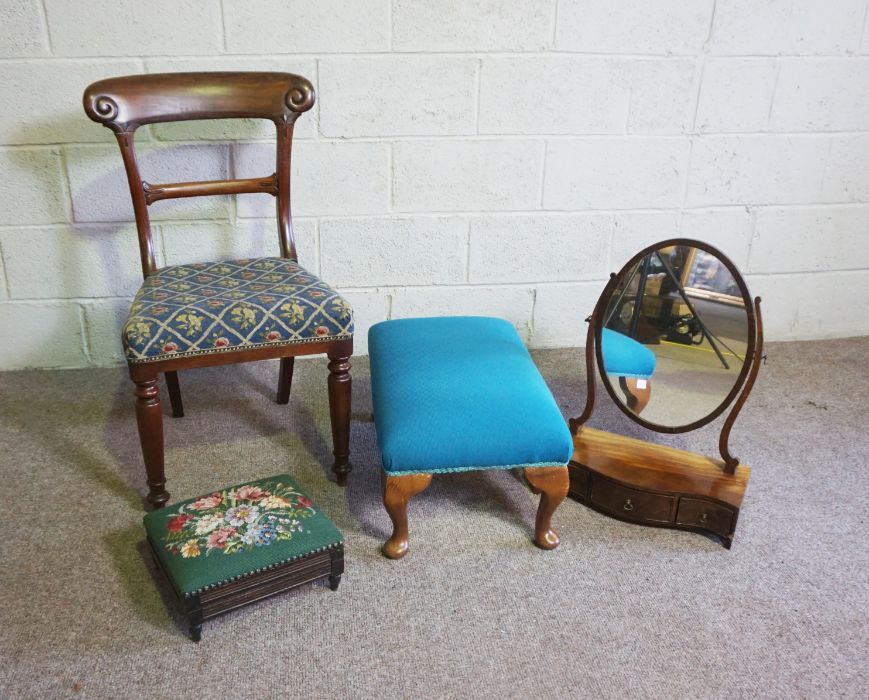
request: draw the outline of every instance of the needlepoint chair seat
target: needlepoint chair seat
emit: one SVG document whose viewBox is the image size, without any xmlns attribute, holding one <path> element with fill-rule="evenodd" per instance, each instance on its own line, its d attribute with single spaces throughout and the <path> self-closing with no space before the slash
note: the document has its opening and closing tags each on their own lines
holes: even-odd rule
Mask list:
<svg viewBox="0 0 869 700">
<path fill-rule="evenodd" d="M 544 492 L 538 517 L 536 540 L 541 547 L 553 548 L 559 541 L 549 527 L 549 516 L 567 493 L 567 465 L 572 453 L 572 437 L 557 405 L 513 325 L 503 319 L 480 317 L 449 317 L 394 320 L 376 324 L 368 331 L 374 418 L 384 473 L 384 501 L 396 530 L 384 547 L 384 554 L 397 559 L 407 551 L 406 501 L 429 484 L 432 474 L 475 470 L 523 468 L 530 481 Z"/>
<path fill-rule="evenodd" d="M 333 590 L 338 587 L 343 569 L 343 536 L 328 517 L 321 512 L 288 474 L 249 482 L 184 501 L 168 508 L 155 510 L 144 517 L 147 538 L 159 566 L 171 584 L 189 621 L 192 635 L 198 642 L 202 620 L 239 606 L 326 576 Z"/>
<path fill-rule="evenodd" d="M 248 349 L 269 345 L 284 345 L 332 340 L 352 337 L 353 329 L 352 309 L 349 303 L 327 284 L 295 262 L 286 259 L 267 257 L 164 267 L 146 278 L 135 298 L 122 334 L 127 360 L 132 363 Z"/>
</svg>

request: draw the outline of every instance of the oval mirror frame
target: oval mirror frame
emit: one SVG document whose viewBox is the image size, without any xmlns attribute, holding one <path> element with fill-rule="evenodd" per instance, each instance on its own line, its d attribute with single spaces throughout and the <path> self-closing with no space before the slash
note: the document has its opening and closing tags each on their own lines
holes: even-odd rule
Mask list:
<svg viewBox="0 0 869 700">
<path fill-rule="evenodd" d="M 632 257 L 621 269 L 618 273 L 613 273 L 597 302 L 592 316 L 595 354 L 598 371 L 608 394 L 621 411 L 637 424 L 655 432 L 672 434 L 692 431 L 708 424 L 720 416 L 736 398 L 752 367 L 757 337 L 757 321 L 753 303 L 744 279 L 739 271 L 730 259 L 719 250 L 704 242 L 685 238 L 676 238 L 666 240 L 650 245 Z M 745 357 L 742 367 L 731 389 L 719 405 L 705 416 L 695 421 L 684 425 L 668 426 L 653 423 L 632 412 L 622 401 L 612 384 L 605 370 L 602 349 L 603 320 L 608 302 L 617 286 L 644 257 L 659 249 L 677 245 L 693 247 L 712 255 L 722 262 L 730 273 L 741 294 L 747 317 L 748 330 Z"/>
</svg>

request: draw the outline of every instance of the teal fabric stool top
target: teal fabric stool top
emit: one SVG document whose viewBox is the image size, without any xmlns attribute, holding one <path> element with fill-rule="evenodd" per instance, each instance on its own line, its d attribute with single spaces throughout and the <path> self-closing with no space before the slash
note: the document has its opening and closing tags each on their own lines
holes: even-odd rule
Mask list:
<svg viewBox="0 0 869 700">
<path fill-rule="evenodd" d="M 602 353 L 606 372 L 615 376 L 648 379 L 653 375 L 656 365 L 656 358 L 654 353 L 636 340 L 605 327 L 602 331 Z"/>
<path fill-rule="evenodd" d="M 617 377 L 620 387 L 625 395 L 628 407 L 638 415 L 647 405 L 651 397 L 651 379 L 656 367 L 656 357 L 654 353 L 635 339 L 610 329 L 602 328 L 601 348 L 606 374 Z"/>
<path fill-rule="evenodd" d="M 548 524 L 552 513 L 567 493 L 568 480 L 566 467 L 573 450 L 572 438 L 556 402 L 513 326 L 505 320 L 485 317 L 445 317 L 396 320 L 377 324 L 368 331 L 374 417 L 384 472 L 384 502 L 396 529 L 384 548 L 384 554 L 396 559 L 407 552 L 406 506 L 408 499 L 429 485 L 432 474 L 475 470 L 523 468 L 529 481 L 542 492 L 535 542 L 546 549 L 556 547 L 559 540 Z"/>
</svg>

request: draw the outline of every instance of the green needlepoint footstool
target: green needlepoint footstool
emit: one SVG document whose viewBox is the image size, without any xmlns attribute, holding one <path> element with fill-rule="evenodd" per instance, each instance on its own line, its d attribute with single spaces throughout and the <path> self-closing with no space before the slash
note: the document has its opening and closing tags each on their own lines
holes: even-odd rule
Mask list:
<svg viewBox="0 0 869 700">
<path fill-rule="evenodd" d="M 301 490 L 289 475 L 281 475 L 245 483 L 148 513 L 144 518 L 147 538 L 159 567 L 171 584 L 194 641 L 199 642 L 203 620 L 327 576 L 331 589 L 336 591 L 344 568 L 343 537 L 336 527 Z"/>
</svg>

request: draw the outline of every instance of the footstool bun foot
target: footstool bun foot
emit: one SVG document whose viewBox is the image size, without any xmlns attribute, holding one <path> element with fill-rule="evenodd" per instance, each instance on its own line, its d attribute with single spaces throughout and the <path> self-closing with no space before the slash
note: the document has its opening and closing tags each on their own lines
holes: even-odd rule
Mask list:
<svg viewBox="0 0 869 700">
<path fill-rule="evenodd" d="M 569 477 L 567 467 L 548 467 L 526 468 L 524 474 L 529 483 L 541 493 L 540 501 L 536 517 L 534 542 L 537 546 L 545 550 L 550 550 L 556 548 L 560 542 L 558 535 L 551 527 L 551 516 L 567 495 L 569 484 Z"/>
<path fill-rule="evenodd" d="M 407 504 L 410 498 L 424 490 L 431 482 L 432 474 L 411 474 L 399 476 L 383 476 L 383 498 L 385 507 L 393 524 L 393 534 L 382 547 L 383 554 L 392 559 L 399 559 L 406 555 L 409 547 L 408 542 Z"/>
<path fill-rule="evenodd" d="M 190 607 L 188 611 L 188 631 L 191 640 L 196 643 L 200 642 L 203 622 L 203 615 L 199 596 L 197 595 L 190 599 L 189 603 Z"/>
</svg>

